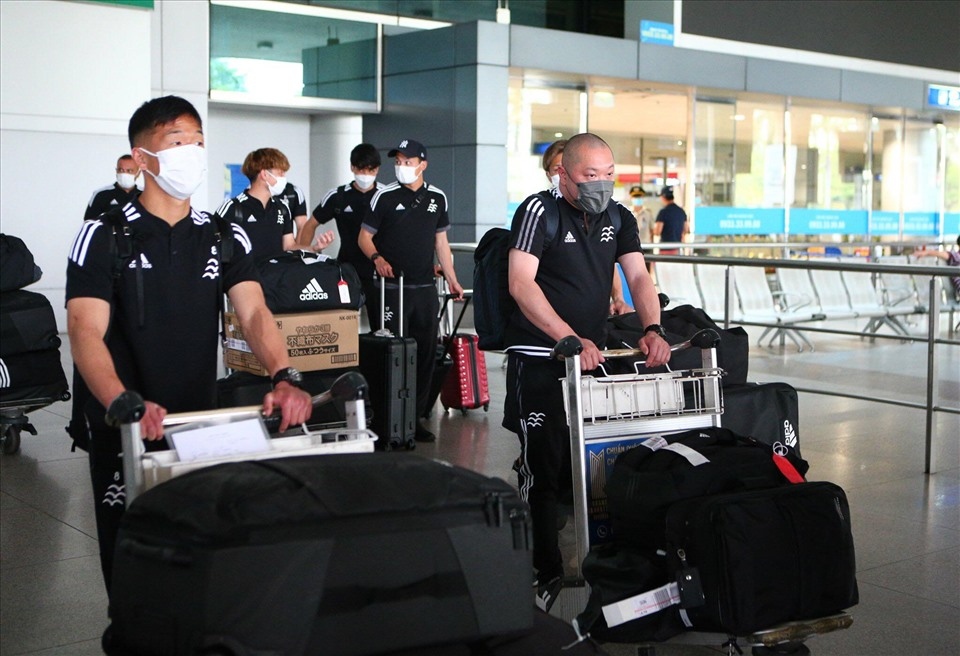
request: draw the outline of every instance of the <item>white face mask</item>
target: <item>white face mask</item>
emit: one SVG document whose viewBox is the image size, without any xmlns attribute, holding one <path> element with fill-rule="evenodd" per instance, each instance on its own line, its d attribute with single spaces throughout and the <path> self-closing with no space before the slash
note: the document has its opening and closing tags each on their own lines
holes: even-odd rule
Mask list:
<svg viewBox="0 0 960 656">
<path fill-rule="evenodd" d="M 157 158 L 159 163 L 159 174 L 153 174 L 150 170 L 143 169 L 153 177 L 162 190 L 176 199 L 183 200 L 190 198 L 205 181 L 207 169 L 207 156 L 204 148 L 194 143 L 182 146 L 177 146 L 154 153 L 141 148 L 142 152 Z"/>
<path fill-rule="evenodd" d="M 276 180 L 274 184 L 267 183 L 268 189 L 271 196 L 276 196 L 282 193 L 286 186 L 287 180 L 285 176 L 275 176 L 268 171 L 268 174 Z"/>
<path fill-rule="evenodd" d="M 117 173 L 117 184 L 124 189 L 131 189 L 135 186 L 136 178 L 133 174 L 125 173 Z"/>
<path fill-rule="evenodd" d="M 405 166 L 395 165 L 395 174 L 398 181 L 402 184 L 413 184 L 418 178 L 417 166 Z"/>
<path fill-rule="evenodd" d="M 138 190 L 142 192 L 145 188 L 145 184 L 143 170 L 135 177 L 135 184 Z"/>
<path fill-rule="evenodd" d="M 368 189 L 374 185 L 376 180 L 376 176 L 374 175 L 354 174 L 356 184 L 358 188 L 363 190 Z"/>
<path fill-rule="evenodd" d="M 557 188 L 559 186 L 560 178 L 559 174 L 555 174 L 551 176 L 549 176 L 550 182 L 553 188 Z"/>
</svg>

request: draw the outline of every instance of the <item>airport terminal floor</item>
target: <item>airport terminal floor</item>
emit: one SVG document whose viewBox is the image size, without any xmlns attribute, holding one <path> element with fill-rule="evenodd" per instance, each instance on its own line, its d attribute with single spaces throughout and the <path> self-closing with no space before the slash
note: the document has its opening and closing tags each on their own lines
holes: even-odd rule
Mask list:
<svg viewBox="0 0 960 656">
<path fill-rule="evenodd" d="M 845 488 L 851 505 L 861 603 L 851 611 L 855 623 L 848 629 L 810 639 L 806 644 L 816 656 L 872 656 L 900 654 L 948 656 L 960 653 L 960 415 L 941 413 L 936 416 L 933 460 L 937 473 L 924 476 L 924 413 L 918 410 L 814 394 L 800 394 L 800 446 L 810 465 L 809 480 L 831 480 Z M 20 453 L 0 458 L 0 653 L 75 656 L 99 654 L 100 636 L 107 623 L 106 598 L 101 581 L 86 454 L 71 451 L 64 430 L 70 406 L 59 403 L 29 415 L 40 435 L 24 434 Z M 815 334 L 816 351 L 797 352 L 789 343 L 784 349 L 756 347 L 757 328 L 751 328 L 750 381 L 786 381 L 798 387 L 838 386 L 859 394 L 899 395 L 922 401 L 926 366 L 926 344 Z M 500 427 L 505 380 L 500 355 L 487 355 L 492 401 L 490 411 L 443 412 L 438 404 L 428 425 L 440 436 L 435 444 L 418 444 L 416 454 L 441 459 L 516 483 L 511 466 L 518 453 L 517 438 Z M 960 346 L 939 346 L 941 405 L 957 408 L 960 402 Z M 670 643 L 656 646 L 658 656 L 724 653 L 719 646 Z M 608 653 L 618 656 L 636 655 L 636 646 L 604 645 Z M 71 371 L 69 347 L 61 348 L 65 369 Z M 568 552 L 572 544 L 572 534 L 560 537 Z M 910 328 L 920 336 L 926 327 L 922 321 Z"/>
</svg>

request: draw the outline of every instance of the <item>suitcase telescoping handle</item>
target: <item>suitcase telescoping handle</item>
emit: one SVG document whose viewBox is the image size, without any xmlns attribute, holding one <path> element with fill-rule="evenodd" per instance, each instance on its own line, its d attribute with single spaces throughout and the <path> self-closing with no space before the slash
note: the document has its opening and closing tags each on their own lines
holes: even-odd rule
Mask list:
<svg viewBox="0 0 960 656">
<path fill-rule="evenodd" d="M 381 329 L 373 334 L 380 336 L 392 337 L 393 333 L 386 328 L 386 278 L 380 275 L 380 319 Z M 404 299 L 404 275 L 401 270 L 398 274 L 399 287 L 398 292 L 399 299 L 398 306 L 398 337 L 403 337 Z"/>
<path fill-rule="evenodd" d="M 143 469 L 140 463 L 146 452 L 142 440 L 139 423 L 145 411 L 144 400 L 139 393 L 129 390 L 119 395 L 108 408 L 105 419 L 108 425 L 121 428 L 122 460 L 127 507 L 144 488 Z M 312 397 L 314 408 L 335 401 L 344 401 L 348 430 L 366 430 L 365 400 L 368 395 L 368 383 L 360 372 L 351 371 L 343 374 L 336 379 L 328 390 Z M 274 432 L 280 425 L 280 415 L 263 416 L 263 407 L 258 405 L 169 414 L 164 419 L 163 426 L 167 427 L 226 418 L 232 420 L 262 418 L 268 431 Z"/>
</svg>

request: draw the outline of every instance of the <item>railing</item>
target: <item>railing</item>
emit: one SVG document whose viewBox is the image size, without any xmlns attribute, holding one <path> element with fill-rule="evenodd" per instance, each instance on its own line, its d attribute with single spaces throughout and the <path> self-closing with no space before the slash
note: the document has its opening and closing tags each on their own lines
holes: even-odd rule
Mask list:
<svg viewBox="0 0 960 656">
<path fill-rule="evenodd" d="M 914 276 L 930 276 L 927 307 L 928 325 L 926 336 L 872 334 L 871 338 L 926 343 L 926 379 L 925 402 L 919 403 L 897 398 L 882 398 L 833 390 L 797 387 L 797 391 L 853 399 L 924 410 L 925 416 L 925 442 L 924 473 L 930 473 L 935 414 L 940 412 L 960 415 L 960 408 L 941 406 L 938 397 L 938 361 L 935 356 L 937 345 L 960 346 L 960 340 L 940 337 L 941 293 L 940 277 L 957 275 L 958 271 L 953 267 L 840 262 L 829 259 L 772 259 L 707 256 L 666 255 L 647 253 L 645 257 L 650 262 L 672 262 L 705 264 L 724 267 L 725 287 L 723 326 L 728 329 L 731 324 L 769 328 L 780 328 L 782 324 L 741 321 L 733 321 L 734 287 L 734 272 L 731 267 L 749 266 L 769 268 L 794 268 L 806 270 L 813 269 L 875 273 L 904 274 Z M 802 323 L 790 323 L 789 328 L 801 331 L 863 337 L 863 332 L 810 326 Z M 762 244 L 665 243 L 656 245 L 663 248 L 706 249 L 720 247 L 739 247 Z M 823 243 L 784 243 L 773 244 L 763 243 L 763 247 L 788 247 L 792 249 L 828 245 Z M 477 244 L 450 244 L 454 252 L 473 253 Z M 843 244 L 844 248 L 855 244 Z"/>
</svg>

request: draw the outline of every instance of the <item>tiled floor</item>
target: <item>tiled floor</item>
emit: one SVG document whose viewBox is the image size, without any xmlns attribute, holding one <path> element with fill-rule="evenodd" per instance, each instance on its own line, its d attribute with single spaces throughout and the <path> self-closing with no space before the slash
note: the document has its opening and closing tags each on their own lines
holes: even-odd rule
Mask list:
<svg viewBox="0 0 960 656">
<path fill-rule="evenodd" d="M 955 656 L 960 650 L 960 416 L 938 414 L 933 452 L 936 475 L 924 476 L 924 416 L 919 410 L 812 394 L 801 394 L 800 440 L 813 480 L 831 480 L 845 487 L 850 500 L 856 542 L 861 602 L 852 612 L 855 622 L 850 629 L 814 638 L 807 643 L 817 655 L 864 656 L 903 654 Z M 0 654 L 82 655 L 99 653 L 99 638 L 106 624 L 106 600 L 100 577 L 86 459 L 82 452 L 71 453 L 63 428 L 68 415 L 68 405 L 59 403 L 29 415 L 40 435 L 24 435 L 21 453 L 0 458 Z M 922 344 L 904 344 L 894 341 L 863 342 L 855 338 L 813 335 L 818 349 L 814 353 L 752 347 L 750 377 L 754 381 L 785 380 L 799 387 L 845 389 L 859 394 L 923 399 L 926 350 Z M 487 356 L 493 402 L 489 412 L 436 412 L 430 422 L 440 437 L 436 445 L 418 447 L 418 454 L 437 457 L 514 482 L 511 464 L 517 453 L 517 439 L 500 427 L 504 380 L 499 356 Z M 941 405 L 960 408 L 960 347 L 939 348 Z M 718 653 L 719 647 L 669 643 L 656 648 L 662 656 Z M 636 654 L 634 646 L 607 646 L 611 654 Z"/>
</svg>

